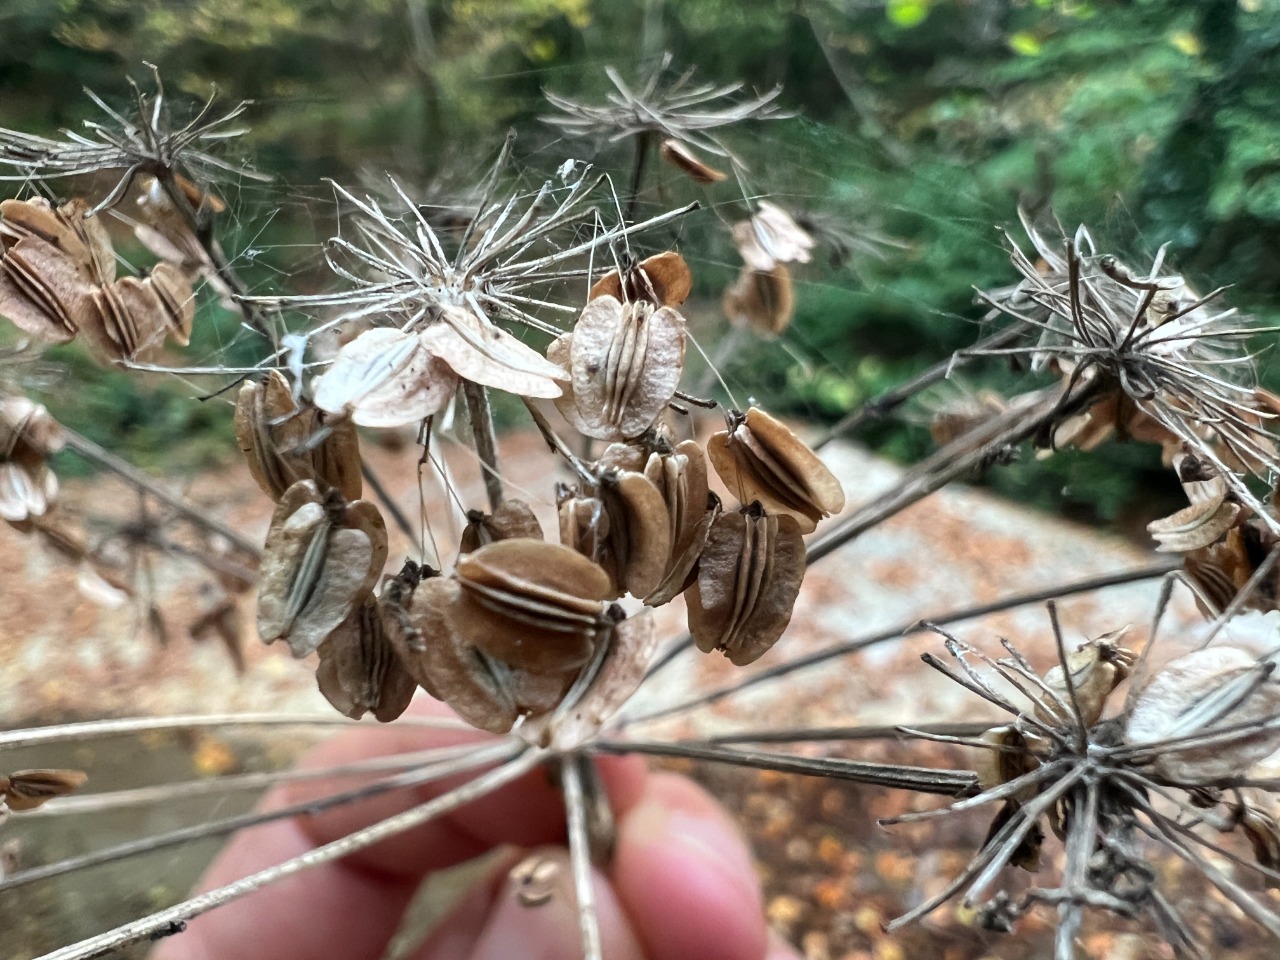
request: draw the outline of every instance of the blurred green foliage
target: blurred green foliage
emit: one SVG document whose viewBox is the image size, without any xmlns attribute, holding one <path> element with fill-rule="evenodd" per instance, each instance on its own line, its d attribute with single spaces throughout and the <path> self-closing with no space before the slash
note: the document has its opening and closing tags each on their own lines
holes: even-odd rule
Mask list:
<svg viewBox="0 0 1280 960">
<path fill-rule="evenodd" d="M 8 0 L 0 11 L 0 124 L 44 133 L 92 115 L 82 85 L 114 101 L 127 98 L 126 75 L 143 78 L 143 61 L 157 64 L 171 90 L 199 100 L 214 83 L 228 99 L 252 98 L 252 132 L 239 147 L 277 183 L 219 185 L 236 214 L 225 246 L 237 253 L 255 289 L 305 291 L 321 281 L 315 242 L 327 235 L 335 208 L 322 177 L 352 183 L 389 169 L 418 192 L 444 197 L 475 181 L 509 127 L 517 130 L 517 175 L 533 184 L 569 155 L 595 160 L 623 189 L 635 160 L 631 143 L 561 141 L 543 122 L 542 88 L 596 102 L 605 95 L 604 65 L 641 78 L 664 51 L 708 81 L 784 86 L 783 101 L 798 116 L 725 133 L 747 165 L 742 187 L 815 219 L 828 242 L 814 263 L 799 269 L 796 323 L 779 342 L 743 341 L 718 358 L 730 388 L 796 414 L 832 419 L 978 336 L 973 289 L 1002 285 L 1014 278 L 996 226 L 1014 228 L 1019 205 L 1038 222 L 1088 223 L 1102 247 L 1139 262 L 1168 241 L 1171 259 L 1199 290 L 1232 283 L 1230 301 L 1270 325 L 1280 319 L 1280 111 L 1280 7 L 1275 0 L 761 0 L 646 0 L 632 4 L 569 0 Z M 62 357 L 83 388 L 49 397 L 59 416 L 146 456 L 194 433 L 226 437 L 225 401 L 189 402 L 204 386 L 169 383 L 146 395 L 64 351 Z M 1114 445 L 1101 454 L 1000 468 L 990 478 L 1003 491 L 1087 519 L 1132 519 L 1169 485 L 1155 450 Z M 724 330 L 715 304 L 737 261 L 721 227 L 747 211 L 737 187 L 701 192 L 668 168 L 648 167 L 640 212 L 702 196 L 711 209 L 653 242 L 677 242 L 699 277 L 691 319 L 712 345 Z M 867 428 L 860 438 L 897 457 L 915 457 L 928 448 L 922 412 L 910 407 L 901 419 Z M 190 356 L 245 363 L 245 342 L 212 317 Z M 971 381 L 1014 387 L 1025 382 L 994 364 Z M 1266 383 L 1280 384 L 1280 372 L 1263 342 L 1260 366 Z"/>
</svg>

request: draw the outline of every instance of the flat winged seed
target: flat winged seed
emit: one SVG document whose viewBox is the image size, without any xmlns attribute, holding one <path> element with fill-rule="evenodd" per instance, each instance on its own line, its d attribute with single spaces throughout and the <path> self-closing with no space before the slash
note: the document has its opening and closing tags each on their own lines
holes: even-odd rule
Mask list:
<svg viewBox="0 0 1280 960">
<path fill-rule="evenodd" d="M 442 309 L 439 319 L 421 334 L 422 342 L 431 354 L 441 359 L 461 378 L 522 396 L 551 399 L 561 396 L 560 380 L 566 379 L 566 372 L 506 331 L 462 308 L 447 306 Z"/>
<path fill-rule="evenodd" d="M 167 263 L 160 263 L 153 268 L 147 279 L 161 306 L 168 336 L 181 345 L 189 345 L 196 309 L 195 296 L 190 282 L 179 268 Z"/>
<path fill-rule="evenodd" d="M 673 555 L 684 547 L 707 510 L 708 485 L 706 458 L 697 441 L 687 440 L 681 443 L 669 454 L 652 453 L 643 469 L 645 476 L 660 490 L 667 509 Z"/>
<path fill-rule="evenodd" d="M 672 544 L 667 509 L 660 491 L 644 474 L 633 472 L 608 472 L 600 481 L 600 495 L 609 516 L 609 548 L 617 559 L 620 577 L 618 586 L 637 597 L 644 597 L 653 591 L 661 580 L 671 557 Z"/>
<path fill-rule="evenodd" d="M 452 577 L 433 577 L 420 584 L 414 593 L 408 612 L 419 642 L 410 643 L 403 632 L 389 631 L 389 635 L 407 670 L 430 695 L 448 704 L 465 721 L 481 729 L 498 734 L 509 732 L 519 714 L 511 690 L 510 668 L 489 658 L 464 640 L 454 626 L 462 601 L 462 586 Z"/>
<path fill-rule="evenodd" d="M 1153 767 L 1158 774 L 1176 782 L 1201 784 L 1245 775 L 1250 767 L 1280 749 L 1280 728 L 1274 723 L 1280 715 L 1280 683 L 1271 678 L 1271 667 L 1243 649 L 1223 645 L 1204 648 L 1172 661 L 1155 674 L 1138 696 L 1125 724 L 1125 742 L 1137 746 L 1150 744 L 1153 749 Z M 1212 744 L 1180 746 L 1166 741 L 1207 734 L 1225 728 L 1240 728 L 1235 735 L 1226 735 Z"/>
<path fill-rule="evenodd" d="M 535 540 L 500 540 L 459 558 L 456 572 L 463 589 L 453 624 L 462 639 L 490 656 L 516 667 L 543 673 L 560 673 L 583 665 L 591 658 L 599 632 L 607 628 L 607 601 L 613 594 L 609 575 L 599 566 L 567 546 Z"/>
<path fill-rule="evenodd" d="M 70 341 L 84 324 L 93 322 L 96 313 L 92 300 L 93 284 L 87 268 L 39 237 L 31 236 L 20 240 L 6 251 L 0 263 L 0 316 L 6 317 L 23 331 L 48 342 L 63 343 Z"/>
<path fill-rule="evenodd" d="M 570 354 L 574 412 L 569 421 L 585 435 L 604 440 L 626 440 L 643 434 L 662 413 L 678 386 L 684 363 L 685 341 L 685 320 L 678 312 L 666 307 L 655 309 L 646 300 L 624 304 L 609 295 L 590 300 L 574 328 Z"/>
<path fill-rule="evenodd" d="M 666 251 L 645 259 L 628 271 L 625 284 L 619 271 L 615 269 L 602 276 L 589 291 L 588 300 L 610 295 L 621 302 L 646 300 L 656 307 L 678 307 L 687 299 L 692 289 L 692 275 L 683 256 L 673 251 Z"/>
<path fill-rule="evenodd" d="M 1239 504 L 1225 501 L 1225 487 L 1216 497 L 1195 503 L 1166 517 L 1148 524 L 1147 529 L 1157 542 L 1156 551 L 1161 552 L 1186 552 L 1207 547 L 1214 543 L 1236 524 L 1243 511 Z"/>
<path fill-rule="evenodd" d="M 1121 682 L 1128 677 L 1136 658 L 1131 650 L 1117 646 L 1115 642 L 1127 631 L 1127 627 L 1081 645 L 1066 658 L 1072 682 L 1069 689 L 1061 663 L 1044 673 L 1044 683 L 1058 695 L 1061 705 L 1046 697 L 1042 699 L 1043 707 L 1037 706 L 1036 714 L 1041 720 L 1054 725 L 1076 724 L 1071 704 L 1071 691 L 1074 690 L 1076 704 L 1086 727 L 1091 727 L 1101 719 L 1108 697 Z"/>
<path fill-rule="evenodd" d="M 379 602 L 369 595 L 319 647 L 320 663 L 317 670 L 317 681 L 322 695 L 343 715 L 356 719 L 371 711 L 379 722 L 388 722 L 400 716 L 407 708 L 418 685 L 404 666 L 385 629 Z"/>
<path fill-rule="evenodd" d="M 332 366 L 314 382 L 314 402 L 318 408 L 332 414 L 348 414 L 357 425 L 384 428 L 414 424 L 438 412 L 452 399 L 459 382 L 452 369 L 429 349 L 419 335 L 386 327 L 379 327 L 364 332 L 342 347 Z"/>
<path fill-rule="evenodd" d="M 724 513 L 716 519 L 701 555 L 697 579 L 687 592 L 689 627 L 698 648 L 704 652 L 722 651 L 734 665 L 743 666 L 752 663 L 773 646 L 789 622 L 805 570 L 805 551 L 799 527 L 791 516 L 762 516 L 749 512 Z"/>
<path fill-rule="evenodd" d="M 475 510 L 468 514 L 468 523 L 463 532 L 459 552 L 463 554 L 470 553 L 491 542 L 499 540 L 524 538 L 542 540 L 543 532 L 540 524 L 532 509 L 524 501 L 513 498 L 503 501 L 492 515 Z"/>
<path fill-rule="evenodd" d="M 794 313 L 794 294 L 790 271 L 781 263 L 768 270 L 756 270 L 745 266 L 732 285 L 726 288 L 722 301 L 722 308 L 725 316 L 733 326 L 747 328 L 764 337 L 776 337 L 788 328 Z"/>
<path fill-rule="evenodd" d="M 35 403 L 25 396 L 12 395 L 0 398 L 0 459 L 12 460 L 29 468 L 34 468 L 43 465 L 48 456 L 62 449 L 65 444 L 65 435 L 61 426 L 47 411 L 43 405 Z"/>
<path fill-rule="evenodd" d="M 740 221 L 732 227 L 733 239 L 745 263 L 754 270 L 768 272 L 778 265 L 793 262 L 809 262 L 814 242 L 807 232 L 800 228 L 786 211 L 769 201 L 761 201 L 756 212 L 750 220 Z"/>
<path fill-rule="evenodd" d="M 115 282 L 111 288 L 120 305 L 128 331 L 127 341 L 121 344 L 125 359 L 133 359 L 148 349 L 161 343 L 172 330 L 172 322 L 168 307 L 161 299 L 154 284 L 149 279 L 145 280 L 134 277 L 125 277 Z"/>
<path fill-rule="evenodd" d="M 616 624 L 609 639 L 609 647 L 594 676 L 590 679 L 585 691 L 575 703 L 567 704 L 563 715 L 555 718 L 549 744 L 557 749 L 574 749 L 591 739 L 626 703 L 640 687 L 658 647 L 658 633 L 654 616 L 643 611 Z"/>
<path fill-rule="evenodd" d="M 754 406 L 745 415 L 731 414 L 731 429 L 714 434 L 707 442 L 707 454 L 718 475 L 741 502 L 747 504 L 758 501 L 769 511 L 786 513 L 795 519 L 804 533 L 813 532 L 818 520 L 844 508 L 844 493 L 839 481 L 810 448 L 782 423 Z"/>
<path fill-rule="evenodd" d="M 46 242 L 89 271 L 92 281 L 98 283 L 109 283 L 115 279 L 115 259 L 108 234 L 98 217 L 84 217 L 89 205 L 78 197 L 54 210 L 46 199 L 37 197 L 26 200 L 7 200 L 0 203 L 0 246 L 7 249 L 24 237 L 34 237 Z"/>
<path fill-rule="evenodd" d="M 0 776 L 0 796 L 11 811 L 22 812 L 35 809 L 52 799 L 71 793 L 85 783 L 89 777 L 81 771 L 66 769 L 31 769 L 17 771 L 5 777 Z"/>
<path fill-rule="evenodd" d="M 700 559 L 714 523 L 720 515 L 722 507 L 720 500 L 713 494 L 708 494 L 706 509 L 684 544 L 673 551 L 672 560 L 659 585 L 643 601 L 648 606 L 655 607 L 665 604 L 690 587 L 696 579 Z"/>
<path fill-rule="evenodd" d="M 315 408 L 297 406 L 285 377 L 277 371 L 270 371 L 264 381 L 244 383 L 238 395 L 234 419 L 237 442 L 259 487 L 274 500 L 279 500 L 283 493 L 298 480 L 315 480 L 320 489 L 337 488 L 347 500 L 358 500 L 362 491 L 361 464 L 355 424 L 347 418 L 336 418 L 323 424 Z"/>
<path fill-rule="evenodd" d="M 688 146 L 673 138 L 667 138 L 661 144 L 660 155 L 667 162 L 683 172 L 697 183 L 707 185 L 725 180 L 727 175 L 722 171 L 710 166 L 700 159 Z"/>
</svg>

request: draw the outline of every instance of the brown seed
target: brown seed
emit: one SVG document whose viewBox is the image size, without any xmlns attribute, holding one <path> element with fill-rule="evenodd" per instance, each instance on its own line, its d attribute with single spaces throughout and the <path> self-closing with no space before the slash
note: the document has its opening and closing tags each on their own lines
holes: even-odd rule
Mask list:
<svg viewBox="0 0 1280 960">
<path fill-rule="evenodd" d="M 743 666 L 755 661 L 774 645 L 789 622 L 805 570 L 805 551 L 799 527 L 791 517 L 766 515 L 752 509 L 720 515 L 713 525 L 699 562 L 698 578 L 687 592 L 690 632 L 701 651 L 721 650 L 734 665 Z"/>
<path fill-rule="evenodd" d="M 688 297 L 692 288 L 692 275 L 683 256 L 673 251 L 666 251 L 647 258 L 634 266 L 627 272 L 625 285 L 617 268 L 608 272 L 595 283 L 589 292 L 589 301 L 606 295 L 623 302 L 646 300 L 656 307 L 679 307 Z"/>
<path fill-rule="evenodd" d="M 1241 505 L 1226 500 L 1226 489 L 1224 484 L 1221 493 L 1211 499 L 1200 501 L 1159 520 L 1153 521 L 1146 528 L 1157 542 L 1156 551 L 1161 552 L 1186 552 L 1208 547 L 1215 542 L 1237 523 L 1242 513 Z"/>
<path fill-rule="evenodd" d="M 84 784 L 88 778 L 86 774 L 78 770 L 62 769 L 32 769 L 17 771 L 7 776 L 0 776 L 0 799 L 11 811 L 22 812 L 35 809 L 52 799 L 69 794 Z"/>
<path fill-rule="evenodd" d="M 1115 643 L 1128 631 L 1126 627 L 1083 644 L 1066 657 L 1076 701 L 1085 727 L 1091 727 L 1101 719 L 1108 698 L 1115 688 L 1128 677 L 1136 658 L 1134 652 Z M 1055 703 L 1050 697 L 1041 698 L 1045 709 L 1037 707 L 1036 714 L 1041 720 L 1054 725 L 1076 724 L 1070 696 L 1062 665 L 1058 665 L 1045 672 L 1044 679 L 1046 685 L 1057 694 L 1062 704 Z"/>
<path fill-rule="evenodd" d="M 605 569 L 614 586 L 612 597 L 627 591 L 640 598 L 648 595 L 659 583 L 670 559 L 671 545 L 668 512 L 660 491 L 644 474 L 628 471 L 606 470 L 600 474 L 593 496 L 579 497 L 576 490 L 566 490 L 560 498 L 561 541 Z"/>
<path fill-rule="evenodd" d="M 45 466 L 30 468 L 15 462 L 0 462 L 0 517 L 12 523 L 20 523 L 45 514 L 51 509 L 57 496 L 58 487 L 56 476 Z"/>
<path fill-rule="evenodd" d="M 38 197 L 25 200 L 7 200 L 0 203 L 0 244 L 6 250 L 25 237 L 36 237 L 55 247 L 72 260 L 85 267 L 94 283 L 109 284 L 115 279 L 115 258 L 110 239 L 102 222 L 97 216 L 85 217 L 89 205 L 82 199 L 74 198 L 55 211 L 47 200 Z"/>
<path fill-rule="evenodd" d="M 663 140 L 660 149 L 661 158 L 682 171 L 699 184 L 707 185 L 725 180 L 727 174 L 706 164 L 686 145 L 672 138 Z"/>
<path fill-rule="evenodd" d="M 453 397 L 458 387 L 458 378 L 448 364 L 430 351 L 419 335 L 387 327 L 377 327 L 364 332 L 342 347 L 335 363 L 314 382 L 315 405 L 330 414 L 348 416 L 357 424 L 369 427 L 389 428 L 417 423 L 443 409 Z"/>
<path fill-rule="evenodd" d="M 347 500 L 359 500 L 362 491 L 361 464 L 355 425 L 350 419 L 333 418 L 324 422 L 314 407 L 297 405 L 284 377 L 278 371 L 270 371 L 264 381 L 248 382 L 242 386 L 237 399 L 234 424 L 238 444 L 259 487 L 275 501 L 298 480 L 314 480 L 320 489 L 337 488 Z"/>
<path fill-rule="evenodd" d="M 286 638 L 295 656 L 303 656 L 315 650 L 369 594 L 386 561 L 387 539 L 381 516 L 370 502 L 359 500 L 347 504 L 334 489 L 322 495 L 314 481 L 298 481 L 286 491 L 274 512 L 261 563 L 258 600 L 258 631 L 265 643 Z"/>
<path fill-rule="evenodd" d="M 604 569 L 564 545 L 534 540 L 518 539 L 497 541 L 459 559 L 456 572 L 462 590 L 452 622 L 462 641 L 513 667 L 544 674 L 562 673 L 578 668 L 590 659 L 599 635 L 610 627 L 606 602 L 612 595 L 612 585 Z"/>
<path fill-rule="evenodd" d="M 742 504 L 760 501 L 768 511 L 786 513 L 795 519 L 804 533 L 812 532 L 821 518 L 840 511 L 844 505 L 844 493 L 839 481 L 808 446 L 783 424 L 757 408 L 753 407 L 744 415 L 734 411 L 730 413 L 728 430 L 716 433 L 707 441 L 707 454 L 718 475 Z"/>
<path fill-rule="evenodd" d="M 775 337 L 785 331 L 790 324 L 794 311 L 794 294 L 790 272 L 786 266 L 777 263 L 772 269 L 763 271 L 744 267 L 733 284 L 725 290 L 722 300 L 723 313 L 732 325 L 749 329 L 764 337 Z"/>
<path fill-rule="evenodd" d="M 83 325 L 94 322 L 97 313 L 92 298 L 94 288 L 87 265 L 70 257 L 39 237 L 28 235 L 6 250 L 0 265 L 0 312 L 23 331 L 48 342 L 63 343 L 70 341 Z"/>
<path fill-rule="evenodd" d="M 418 685 L 401 661 L 387 634 L 379 602 L 369 594 L 323 642 L 318 649 L 320 661 L 317 671 L 317 680 L 321 693 L 341 714 L 357 720 L 369 711 L 382 723 L 397 719 L 407 708 Z"/>
<path fill-rule="evenodd" d="M 675 394 L 683 368 L 686 336 L 684 317 L 666 306 L 655 310 L 646 300 L 624 304 L 609 295 L 590 300 L 575 326 L 569 346 L 571 389 L 556 402 L 559 410 L 578 431 L 592 438 L 615 441 L 638 437 L 652 426 Z M 557 345 L 556 356 L 562 354 L 563 345 Z"/>
<path fill-rule="evenodd" d="M 722 512 L 721 500 L 713 493 L 708 493 L 705 511 L 693 529 L 684 545 L 673 551 L 672 560 L 660 583 L 643 601 L 649 606 L 659 606 L 668 602 L 691 586 L 696 579 L 700 558 L 715 522 Z"/>
<path fill-rule="evenodd" d="M 12 395 L 0 398 L 0 460 L 9 460 L 30 468 L 36 468 L 44 464 L 50 455 L 62 449 L 65 443 L 65 436 L 61 427 L 52 417 L 43 406 L 23 396 Z"/>
<path fill-rule="evenodd" d="M 500 540 L 521 538 L 543 540 L 543 532 L 541 526 L 531 508 L 524 501 L 512 498 L 502 502 L 493 514 L 486 514 L 480 511 L 471 511 L 467 514 L 468 522 L 463 532 L 459 552 L 463 554 L 470 553 L 491 542 Z"/>
</svg>

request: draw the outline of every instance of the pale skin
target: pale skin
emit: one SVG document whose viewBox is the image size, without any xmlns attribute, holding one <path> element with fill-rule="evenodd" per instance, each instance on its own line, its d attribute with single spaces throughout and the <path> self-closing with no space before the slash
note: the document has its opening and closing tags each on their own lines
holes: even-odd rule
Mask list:
<svg viewBox="0 0 1280 960">
<path fill-rule="evenodd" d="M 537 849 L 554 864 L 547 902 L 532 907 L 522 903 L 508 869 L 524 855 L 515 852 L 463 900 L 411 956 L 413 960 L 561 960 L 582 956 L 566 853 L 563 802 L 544 771 L 538 770 L 449 816 L 347 857 L 295 876 L 191 922 L 187 931 L 159 943 L 150 960 L 378 960 L 398 927 L 402 913 L 425 876 L 505 844 Z M 595 888 L 606 960 L 798 960 L 797 953 L 769 933 L 764 920 L 760 885 L 749 850 L 734 822 L 712 797 L 686 777 L 649 771 L 639 758 L 603 758 L 598 766 L 618 822 L 617 846 L 609 868 L 596 876 Z M 203 889 L 227 883 L 384 818 L 447 790 L 457 780 L 388 794 L 316 816 L 289 819 L 237 834 L 200 882 Z M 416 751 L 476 738 L 476 733 L 393 726 L 392 730 L 367 728 L 340 735 L 316 748 L 303 762 L 307 767 L 340 764 L 384 753 Z M 324 792 L 324 788 L 306 782 L 283 785 L 264 799 L 264 807 L 295 803 Z M 439 715 L 438 707 L 414 705 L 414 712 Z"/>
</svg>

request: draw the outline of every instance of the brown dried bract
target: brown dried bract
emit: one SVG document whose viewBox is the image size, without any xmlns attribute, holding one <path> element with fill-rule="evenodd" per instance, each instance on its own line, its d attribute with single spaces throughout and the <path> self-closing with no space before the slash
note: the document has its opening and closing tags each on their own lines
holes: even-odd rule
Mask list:
<svg viewBox="0 0 1280 960">
<path fill-rule="evenodd" d="M 782 423 L 759 409 L 752 406 L 745 415 L 734 410 L 729 414 L 729 430 L 716 433 L 707 441 L 707 454 L 718 475 L 743 505 L 759 500 L 768 511 L 785 513 L 795 519 L 803 533 L 812 532 L 821 518 L 840 511 L 844 505 L 844 492 L 838 480 L 809 447 Z"/>
<path fill-rule="evenodd" d="M 285 638 L 296 657 L 314 651 L 369 594 L 386 561 L 387 545 L 385 526 L 376 508 L 367 501 L 346 502 L 335 489 L 323 494 L 312 480 L 297 482 L 285 492 L 274 512 L 261 563 L 258 599 L 258 633 L 267 644 Z"/>
<path fill-rule="evenodd" d="M 670 307 L 655 308 L 647 301 L 622 302 L 606 294 L 590 301 L 584 309 L 567 343 L 570 386 L 555 404 L 571 425 L 586 436 L 609 441 L 627 440 L 641 435 L 655 423 L 675 394 L 683 370 L 686 338 L 685 319 Z M 548 355 L 557 359 L 565 356 L 565 338 L 558 339 Z"/>
<path fill-rule="evenodd" d="M 544 539 L 542 528 L 533 511 L 524 501 L 514 498 L 503 501 L 493 514 L 486 514 L 481 511 L 468 511 L 468 522 L 463 532 L 459 549 L 460 554 L 470 553 L 491 542 L 502 540 L 522 538 L 540 540 Z"/>
<path fill-rule="evenodd" d="M 84 784 L 88 778 L 82 771 L 67 769 L 30 769 L 17 771 L 6 776 L 0 774 L 0 804 L 15 812 L 23 812 L 35 809 L 52 799 L 69 794 Z"/>
<path fill-rule="evenodd" d="M 667 138 L 661 143 L 660 154 L 663 159 L 686 174 L 697 183 L 707 185 L 725 180 L 727 176 L 724 172 L 710 166 L 700 159 L 688 146 L 673 138 Z"/>
<path fill-rule="evenodd" d="M 744 267 L 733 284 L 725 290 L 722 300 L 722 308 L 725 316 L 733 326 L 747 328 L 764 337 L 775 337 L 785 331 L 790 324 L 794 313 L 794 293 L 790 271 L 781 263 L 768 270 L 760 270 Z"/>
<path fill-rule="evenodd" d="M 591 658 L 598 640 L 612 625 L 607 601 L 614 595 L 608 574 L 599 566 L 567 546 L 535 540 L 515 539 L 494 542 L 458 559 L 457 577 L 462 589 L 451 622 L 462 641 L 505 663 L 540 674 L 564 673 L 578 668 Z"/>
<path fill-rule="evenodd" d="M 312 405 L 298 406 L 283 375 L 272 370 L 263 381 L 244 383 L 238 395 L 234 419 L 237 442 L 259 487 L 277 502 L 287 489 L 300 480 L 314 480 L 320 489 L 336 488 L 347 500 L 359 500 L 362 491 L 361 462 L 355 425 L 350 419 L 324 418 Z"/>
<path fill-rule="evenodd" d="M 768 201 L 760 201 L 756 212 L 749 220 L 739 221 L 732 228 L 733 240 L 747 266 L 754 270 L 768 272 L 778 265 L 793 262 L 809 262 L 814 241 L 785 210 Z"/>
<path fill-rule="evenodd" d="M 314 382 L 315 405 L 328 413 L 347 416 L 357 424 L 369 427 L 391 428 L 416 423 L 442 410 L 453 397 L 460 381 L 452 368 L 429 349 L 420 335 L 387 327 L 378 327 L 364 332 L 342 347 L 334 364 Z"/>
<path fill-rule="evenodd" d="M 647 301 L 656 307 L 679 307 L 688 297 L 692 288 L 692 275 L 684 258 L 676 251 L 666 251 L 647 258 L 627 270 L 625 284 L 617 268 L 608 272 L 593 285 L 589 293 L 589 301 L 605 295 L 623 302 Z"/>
<path fill-rule="evenodd" d="M 748 508 L 743 511 L 723 514 L 715 521 L 700 559 L 697 579 L 687 592 L 690 631 L 700 651 L 721 650 L 734 665 L 743 666 L 755 661 L 773 646 L 789 622 L 805 570 L 805 551 L 800 529 L 792 517 L 763 514 L 758 508 Z"/>
</svg>

